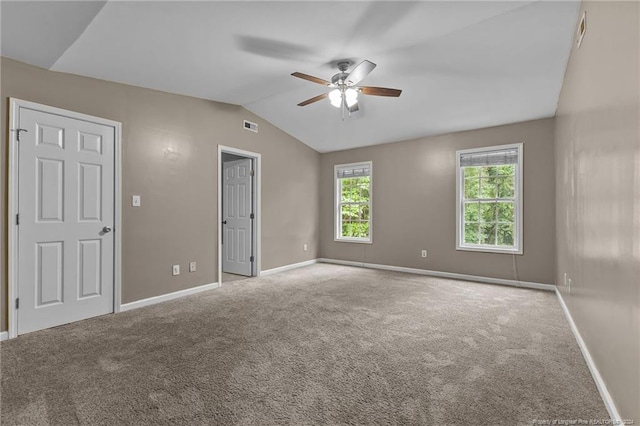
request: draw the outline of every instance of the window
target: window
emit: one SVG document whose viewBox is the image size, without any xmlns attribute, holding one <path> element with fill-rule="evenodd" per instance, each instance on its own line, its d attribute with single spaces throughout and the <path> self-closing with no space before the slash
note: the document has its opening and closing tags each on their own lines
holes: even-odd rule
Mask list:
<svg viewBox="0 0 640 426">
<path fill-rule="evenodd" d="M 457 151 L 457 249 L 522 254 L 522 144 L 520 144 L 498 146 L 476 149 Z"/>
<path fill-rule="evenodd" d="M 335 240 L 340 241 L 371 243 L 371 220 L 372 162 L 368 162 L 339 165 L 335 166 L 336 210 L 335 217 Z"/>
</svg>

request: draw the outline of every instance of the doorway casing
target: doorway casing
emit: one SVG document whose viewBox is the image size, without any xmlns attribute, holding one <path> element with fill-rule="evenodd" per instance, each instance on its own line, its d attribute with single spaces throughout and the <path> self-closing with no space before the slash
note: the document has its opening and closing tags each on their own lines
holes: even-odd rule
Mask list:
<svg viewBox="0 0 640 426">
<path fill-rule="evenodd" d="M 222 208 L 223 186 L 222 174 L 223 166 L 223 153 L 232 154 L 252 159 L 254 163 L 254 169 L 253 204 L 255 216 L 255 226 L 252 227 L 252 235 L 253 247 L 255 247 L 254 256 L 255 256 L 252 268 L 252 276 L 256 277 L 260 275 L 261 267 L 261 167 L 261 154 L 222 145 L 218 145 L 217 202 L 217 261 L 218 267 L 217 282 L 222 286 L 222 217 L 223 213 Z"/>
</svg>

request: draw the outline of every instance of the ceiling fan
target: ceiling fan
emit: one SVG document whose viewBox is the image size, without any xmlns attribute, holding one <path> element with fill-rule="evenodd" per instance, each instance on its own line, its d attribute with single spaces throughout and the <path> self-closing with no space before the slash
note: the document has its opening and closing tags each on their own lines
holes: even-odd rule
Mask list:
<svg viewBox="0 0 640 426">
<path fill-rule="evenodd" d="M 322 94 L 306 100 L 297 105 L 302 107 L 329 97 L 333 107 L 342 108 L 344 119 L 344 114 L 345 110 L 350 113 L 358 111 L 358 94 L 391 97 L 399 97 L 402 91 L 398 89 L 394 89 L 381 87 L 361 86 L 356 85 L 370 73 L 377 65 L 367 60 L 364 60 L 349 72 L 347 72 L 351 64 L 349 61 L 342 61 L 337 64 L 339 72 L 332 77 L 330 82 L 326 80 L 299 72 L 295 72 L 290 75 L 335 89 L 327 93 Z"/>
</svg>

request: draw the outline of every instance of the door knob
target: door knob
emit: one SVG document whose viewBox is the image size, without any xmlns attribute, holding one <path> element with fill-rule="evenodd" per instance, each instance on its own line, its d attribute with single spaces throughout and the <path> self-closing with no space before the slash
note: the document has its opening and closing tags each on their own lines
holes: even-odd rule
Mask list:
<svg viewBox="0 0 640 426">
<path fill-rule="evenodd" d="M 112 231 L 112 228 L 109 226 L 104 226 L 102 230 L 103 233 L 108 233 Z"/>
<path fill-rule="evenodd" d="M 227 221 L 225 220 L 221 223 L 223 224 L 227 224 Z"/>
</svg>

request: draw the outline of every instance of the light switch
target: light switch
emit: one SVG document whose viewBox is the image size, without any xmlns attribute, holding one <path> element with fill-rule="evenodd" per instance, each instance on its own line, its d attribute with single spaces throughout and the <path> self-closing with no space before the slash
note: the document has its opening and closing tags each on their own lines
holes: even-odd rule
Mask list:
<svg viewBox="0 0 640 426">
<path fill-rule="evenodd" d="M 132 206 L 135 207 L 140 207 L 141 205 L 141 199 L 140 195 L 133 195 L 132 198 Z"/>
</svg>

